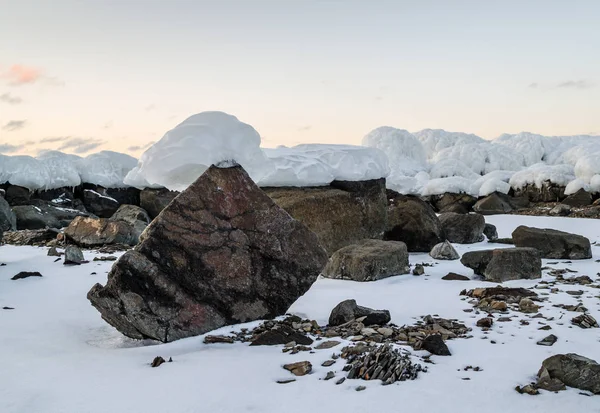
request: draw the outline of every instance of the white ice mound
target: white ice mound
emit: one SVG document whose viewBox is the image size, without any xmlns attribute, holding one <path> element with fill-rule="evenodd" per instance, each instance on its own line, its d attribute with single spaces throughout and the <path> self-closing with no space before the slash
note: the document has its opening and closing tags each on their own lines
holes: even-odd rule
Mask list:
<svg viewBox="0 0 600 413">
<path fill-rule="evenodd" d="M 508 183 L 515 172 L 511 171 L 498 170 L 489 173 L 476 179 L 471 188 L 471 193 L 476 194 L 479 196 L 487 196 L 494 192 L 497 192 L 507 194 L 510 189 L 510 184 Z"/>
<path fill-rule="evenodd" d="M 67 154 L 57 151 L 46 151 L 37 156 L 37 159 L 43 168 L 47 169 L 48 175 L 48 180 L 45 185 L 45 189 L 52 189 L 64 187 L 73 187 L 77 186 L 82 182 L 77 165 L 81 158 L 80 156 Z"/>
<path fill-rule="evenodd" d="M 590 185 L 581 179 L 575 179 L 567 184 L 565 190 L 564 194 L 567 195 L 571 195 L 577 192 L 582 189 L 586 191 L 590 191 Z"/>
<path fill-rule="evenodd" d="M 260 148 L 261 137 L 252 126 L 240 121 L 234 116 L 221 112 L 203 112 L 190 117 L 165 134 L 160 140 L 143 153 L 137 165 L 125 178 L 125 184 L 136 187 L 162 186 L 172 190 L 184 190 L 202 174 L 209 166 L 225 161 L 234 160 L 244 168 L 256 182 L 262 178 L 269 170 L 267 158 Z"/>
<path fill-rule="evenodd" d="M 137 162 L 136 158 L 130 156 L 122 153 L 107 151 L 101 151 L 81 159 L 77 162 L 77 166 L 82 182 L 95 184 L 107 188 L 118 188 L 126 186 L 124 180 L 128 173 L 136 166 Z"/>
<path fill-rule="evenodd" d="M 50 176 L 45 166 L 36 159 L 30 156 L 2 156 L 0 159 L 0 175 L 2 182 L 7 182 L 13 185 L 21 186 L 32 190 L 45 189 L 47 184 L 50 180 Z"/>
<path fill-rule="evenodd" d="M 422 196 L 439 195 L 446 193 L 465 193 L 470 195 L 477 196 L 477 193 L 473 193 L 472 188 L 474 180 L 458 176 L 451 177 L 432 179 L 426 182 L 423 186 L 421 193 Z"/>
<path fill-rule="evenodd" d="M 408 131 L 387 126 L 383 126 L 373 130 L 364 137 L 362 141 L 362 145 L 368 147 L 377 148 L 384 152 L 388 157 L 391 174 L 397 176 L 414 176 L 418 173 L 428 169 L 426 153 L 420 141 L 412 134 Z"/>
<path fill-rule="evenodd" d="M 261 186 L 326 186 L 334 180 L 359 181 L 383 178 L 389 174 L 388 160 L 385 153 L 375 148 L 349 145 L 304 144 L 289 148 L 284 146 L 272 149 L 265 148 L 264 152 L 271 162 L 271 170 L 257 183 Z"/>
<path fill-rule="evenodd" d="M 575 179 L 575 176 L 573 166 L 567 164 L 551 165 L 547 165 L 542 163 L 538 163 L 515 173 L 511 178 L 509 182 L 511 186 L 516 189 L 522 188 L 529 184 L 534 184 L 537 188 L 541 188 L 546 181 L 559 185 L 564 186 Z"/>
<path fill-rule="evenodd" d="M 494 145 L 488 142 L 481 143 L 471 143 L 449 147 L 441 150 L 431 159 L 434 164 L 449 159 L 457 159 L 467 166 L 471 171 L 479 175 L 483 175 L 496 170 L 518 170 L 524 167 L 523 156 L 509 147 L 498 145 Z"/>
<path fill-rule="evenodd" d="M 450 132 L 439 129 L 426 129 L 413 133 L 413 134 L 422 144 L 428 159 L 432 159 L 437 153 L 444 149 L 455 146 L 461 146 L 471 144 L 485 143 L 486 141 L 482 138 L 476 135 L 459 132 Z"/>
</svg>

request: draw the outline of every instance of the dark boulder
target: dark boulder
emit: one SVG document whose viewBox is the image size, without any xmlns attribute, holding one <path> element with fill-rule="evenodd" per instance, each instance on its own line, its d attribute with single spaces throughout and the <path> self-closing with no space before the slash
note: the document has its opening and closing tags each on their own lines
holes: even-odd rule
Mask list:
<svg viewBox="0 0 600 413">
<path fill-rule="evenodd" d="M 388 310 L 376 310 L 366 307 L 358 306 L 355 300 L 351 299 L 340 302 L 331 312 L 329 319 L 329 326 L 333 327 L 341 325 L 359 318 L 365 317 L 366 318 L 362 321 L 365 326 L 376 325 L 386 325 L 391 319 L 390 314 Z"/>
<path fill-rule="evenodd" d="M 32 192 L 27 188 L 15 185 L 8 185 L 7 189 L 6 187 L 4 198 L 8 202 L 10 206 L 28 205 L 31 199 Z"/>
<path fill-rule="evenodd" d="M 506 214 L 512 212 L 514 209 L 507 195 L 495 192 L 481 199 L 476 202 L 473 208 L 474 211 L 483 215 Z"/>
<path fill-rule="evenodd" d="M 431 206 L 417 197 L 400 195 L 400 194 L 388 190 L 388 197 L 389 201 L 388 212 L 388 220 L 387 229 L 384 235 L 384 240 L 402 241 L 406 244 L 409 252 L 428 252 L 437 244 L 444 241 L 444 235 L 440 221 Z"/>
<path fill-rule="evenodd" d="M 298 345 L 303 345 L 307 346 L 312 344 L 313 340 L 309 337 L 299 332 L 295 331 L 290 327 L 282 325 L 278 325 L 277 327 L 262 333 L 254 337 L 250 345 L 252 346 L 273 345 L 284 345 L 294 341 Z"/>
<path fill-rule="evenodd" d="M 550 357 L 543 361 L 542 366 L 538 374 L 539 380 L 549 379 L 556 379 L 568 386 L 591 392 L 595 394 L 600 394 L 600 364 L 591 359 L 576 354 L 571 353 L 567 354 L 560 354 Z"/>
<path fill-rule="evenodd" d="M 31 277 L 42 277 L 42 274 L 38 272 L 30 272 L 24 271 L 22 272 L 21 272 L 12 277 L 11 280 L 16 280 L 23 279 Z"/>
<path fill-rule="evenodd" d="M 585 189 L 581 189 L 577 191 L 577 192 L 566 197 L 561 203 L 573 207 L 582 207 L 591 205 L 593 200 L 591 194 L 584 190 Z"/>
<path fill-rule="evenodd" d="M 60 229 L 69 225 L 76 217 L 83 216 L 89 216 L 90 214 L 73 209 L 58 207 L 52 205 L 43 200 L 31 200 L 31 205 L 14 206 L 12 209 L 15 214 L 17 223 L 17 229 L 22 230 L 33 230 L 51 228 Z"/>
<path fill-rule="evenodd" d="M 165 342 L 201 334 L 226 325 L 273 317 L 284 314 L 291 304 L 307 291 L 318 276 L 327 261 L 327 254 L 319 244 L 316 235 L 274 203 L 251 179 L 241 167 L 221 168 L 212 166 L 195 182 L 170 203 L 147 228 L 139 245 L 133 250 L 126 252 L 112 267 L 106 286 L 96 284 L 88 294 L 88 298 L 104 319 L 124 334 L 133 338 L 151 338 Z"/>
<path fill-rule="evenodd" d="M 116 212 L 120 205 L 117 200 L 103 193 L 89 189 L 85 189 L 83 192 L 83 202 L 86 209 L 90 212 L 101 218 L 109 218 Z"/>
<path fill-rule="evenodd" d="M 425 337 L 422 342 L 421 347 L 424 350 L 429 351 L 432 355 L 447 356 L 452 355 L 447 346 L 444 342 L 442 336 L 439 334 L 433 334 Z"/>
<path fill-rule="evenodd" d="M 173 191 L 163 188 L 159 189 L 147 188 L 140 191 L 140 200 L 139 204 L 149 215 L 151 219 L 156 218 L 160 213 L 179 193 L 178 191 Z"/>
<path fill-rule="evenodd" d="M 132 226 L 138 239 L 141 234 L 145 229 L 151 221 L 150 217 L 146 211 L 140 207 L 133 205 L 126 204 L 128 205 L 121 205 L 117 211 L 110 217 L 110 220 L 115 221 L 122 221 L 127 223 Z"/>
<path fill-rule="evenodd" d="M 5 231 L 13 231 L 17 229 L 16 217 L 9 204 L 4 198 L 0 197 L 0 232 Z"/>
<path fill-rule="evenodd" d="M 464 193 L 445 193 L 441 195 L 434 195 L 430 197 L 430 202 L 439 213 L 449 212 L 464 211 L 458 213 L 466 213 L 470 212 L 477 201 L 477 198 Z"/>
<path fill-rule="evenodd" d="M 490 242 L 494 242 L 498 240 L 498 235 L 496 227 L 492 224 L 486 223 L 483 232 L 486 237 Z"/>
<path fill-rule="evenodd" d="M 533 248 L 503 248 L 493 250 L 473 251 L 463 254 L 461 261 L 462 264 L 474 270 L 475 274 L 482 275 L 487 281 L 502 282 L 512 280 L 541 278 L 541 260 L 539 252 Z"/>
<path fill-rule="evenodd" d="M 483 233 L 485 226 L 485 220 L 482 215 L 473 213 L 469 214 L 459 214 L 450 212 L 441 214 L 439 218 L 443 231 L 447 240 L 453 243 L 466 244 L 479 242 L 483 240 Z"/>
<path fill-rule="evenodd" d="M 529 247 L 539 249 L 542 258 L 557 259 L 587 259 L 592 258 L 592 253 L 589 239 L 580 235 L 560 231 L 552 229 L 542 229 L 524 226 L 519 226 L 512 232 L 512 238 L 516 247 Z"/>
</svg>

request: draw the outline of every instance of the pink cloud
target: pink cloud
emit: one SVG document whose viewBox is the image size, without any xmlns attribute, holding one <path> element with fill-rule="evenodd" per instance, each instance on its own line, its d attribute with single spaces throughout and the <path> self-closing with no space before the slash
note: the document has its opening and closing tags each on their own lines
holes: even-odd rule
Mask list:
<svg viewBox="0 0 600 413">
<path fill-rule="evenodd" d="M 36 68 L 22 65 L 18 64 L 15 64 L 0 74 L 0 77 L 8 79 L 10 84 L 15 86 L 35 83 L 43 77 L 42 71 Z"/>
</svg>

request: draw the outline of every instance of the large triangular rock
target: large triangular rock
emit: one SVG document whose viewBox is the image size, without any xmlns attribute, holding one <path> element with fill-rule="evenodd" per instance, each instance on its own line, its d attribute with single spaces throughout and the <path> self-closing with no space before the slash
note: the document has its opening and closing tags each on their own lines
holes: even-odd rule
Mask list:
<svg viewBox="0 0 600 413">
<path fill-rule="evenodd" d="M 306 292 L 314 282 L 327 261 L 327 254 L 318 241 L 317 236 L 279 207 L 255 184 L 241 167 L 219 168 L 212 166 L 198 180 L 171 202 L 147 228 L 136 248 L 124 254 L 115 264 L 108 276 L 106 287 L 96 284 L 88 294 L 88 298 L 101 313 L 104 319 L 124 334 L 133 338 L 151 338 L 165 342 L 200 334 L 226 325 L 273 317 L 283 314 L 295 300 Z"/>
</svg>

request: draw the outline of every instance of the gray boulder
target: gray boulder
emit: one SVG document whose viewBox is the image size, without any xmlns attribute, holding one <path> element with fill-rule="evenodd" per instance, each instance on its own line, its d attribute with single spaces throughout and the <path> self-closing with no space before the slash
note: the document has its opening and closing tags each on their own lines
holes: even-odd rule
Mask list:
<svg viewBox="0 0 600 413">
<path fill-rule="evenodd" d="M 65 230 L 65 236 L 70 240 L 76 244 L 83 247 L 93 247 L 113 244 L 136 245 L 139 239 L 139 236 L 132 225 L 122 221 L 114 221 L 102 218 L 77 217 Z"/>
<path fill-rule="evenodd" d="M 332 255 L 323 271 L 323 276 L 328 278 L 354 280 L 355 281 L 374 281 L 396 275 L 409 273 L 409 261 L 408 252 L 406 246 L 403 242 L 393 241 L 371 240 L 362 240 L 361 242 L 344 247 L 337 251 Z"/>
<path fill-rule="evenodd" d="M 484 277 L 486 281 L 501 282 L 512 280 L 525 279 L 534 279 L 541 278 L 541 258 L 539 252 L 533 248 L 504 248 L 500 249 L 475 251 L 464 253 L 461 259 L 461 263 L 467 267 L 473 269 L 475 273 Z"/>
<path fill-rule="evenodd" d="M 575 193 L 568 196 L 562 201 L 562 204 L 568 205 L 572 207 L 582 207 L 591 205 L 593 201 L 591 194 L 583 189 L 580 189 Z"/>
<path fill-rule="evenodd" d="M 470 212 L 472 208 L 477 201 L 477 198 L 464 193 L 445 193 L 441 195 L 434 195 L 430 197 L 430 201 L 434 208 L 441 213 L 447 212 L 466 213 Z"/>
<path fill-rule="evenodd" d="M 292 303 L 307 291 L 317 278 L 327 261 L 327 254 L 318 241 L 316 235 L 278 206 L 258 187 L 241 167 L 221 168 L 212 166 L 166 207 L 144 232 L 139 245 L 124 254 L 113 266 L 105 286 L 97 284 L 89 291 L 88 298 L 105 320 L 127 336 L 138 339 L 149 338 L 165 342 L 201 334 L 227 325 L 274 317 L 284 314 Z"/>
<path fill-rule="evenodd" d="M 87 213 L 72 209 L 67 208 L 55 207 L 44 201 L 38 200 L 32 200 L 32 205 L 15 206 L 12 209 L 16 217 L 17 230 L 33 230 L 51 228 L 60 229 L 67 226 L 78 216 L 90 216 Z"/>
<path fill-rule="evenodd" d="M 600 394 L 600 364 L 593 360 L 573 353 L 567 354 L 560 354 L 550 357 L 543 361 L 542 366 L 538 374 L 538 380 L 541 381 L 552 379 L 558 380 L 568 386 L 591 392 L 595 394 Z"/>
<path fill-rule="evenodd" d="M 74 264 L 75 265 L 79 265 L 85 261 L 82 251 L 78 247 L 70 245 L 65 248 L 64 255 L 64 265 Z"/>
<path fill-rule="evenodd" d="M 447 241 L 445 241 L 436 245 L 432 249 L 429 254 L 432 258 L 440 260 L 456 260 L 460 258 L 460 256 L 453 246 Z"/>
<path fill-rule="evenodd" d="M 102 218 L 109 218 L 116 212 L 120 205 L 117 200 L 103 193 L 89 189 L 85 189 L 83 192 L 83 202 L 86 210 Z"/>
<path fill-rule="evenodd" d="M 592 253 L 589 239 L 580 235 L 560 231 L 552 229 L 542 229 L 523 226 L 519 226 L 513 231 L 512 236 L 515 247 L 529 247 L 539 249 L 542 258 L 557 259 L 587 259 L 592 258 Z"/>
<path fill-rule="evenodd" d="M 570 215 L 571 211 L 571 207 L 569 205 L 563 204 L 558 204 L 549 211 L 549 215 L 554 216 L 566 216 Z"/>
<path fill-rule="evenodd" d="M 17 224 L 15 215 L 7 201 L 2 197 L 0 197 L 0 231 L 13 231 L 17 229 Z"/>
<path fill-rule="evenodd" d="M 150 217 L 146 211 L 140 207 L 133 205 L 121 205 L 117 211 L 111 216 L 110 220 L 115 221 L 121 221 L 130 224 L 133 228 L 137 237 L 139 237 L 151 221 Z"/>
<path fill-rule="evenodd" d="M 498 235 L 496 227 L 494 225 L 486 223 L 484 227 L 484 231 L 483 232 L 486 237 L 488 241 L 493 242 L 498 240 Z"/>
<path fill-rule="evenodd" d="M 358 306 L 355 300 L 351 299 L 340 302 L 331 312 L 328 323 L 332 327 L 341 325 L 363 317 L 366 317 L 362 322 L 365 326 L 376 325 L 386 325 L 391 319 L 390 314 L 388 310 L 376 310 L 366 307 Z"/>
<path fill-rule="evenodd" d="M 460 214 L 450 212 L 439 215 L 439 218 L 443 231 L 447 240 L 453 243 L 466 244 L 475 243 L 484 240 L 483 233 L 485 226 L 485 220 L 483 216 L 475 213 L 469 214 Z"/>
<path fill-rule="evenodd" d="M 406 245 L 409 252 L 428 252 L 437 244 L 444 241 L 444 235 L 440 221 L 431 206 L 417 197 L 401 195 L 389 190 L 387 191 L 389 203 L 388 210 L 388 222 L 386 231 L 384 235 L 384 240 L 403 241 Z"/>
</svg>

